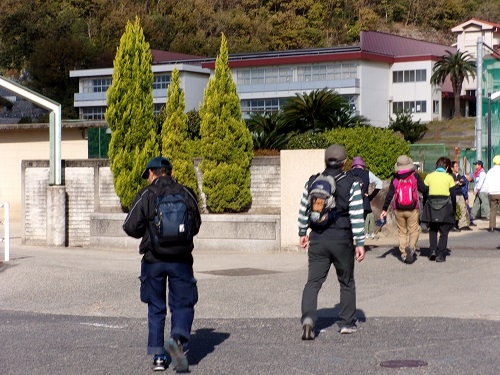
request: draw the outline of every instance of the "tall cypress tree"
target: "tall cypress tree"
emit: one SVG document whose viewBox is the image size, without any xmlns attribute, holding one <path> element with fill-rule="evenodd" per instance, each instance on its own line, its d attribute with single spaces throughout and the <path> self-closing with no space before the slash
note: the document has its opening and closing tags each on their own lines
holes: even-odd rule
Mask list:
<svg viewBox="0 0 500 375">
<path fill-rule="evenodd" d="M 178 182 L 187 186 L 193 190 L 197 195 L 198 193 L 196 174 L 192 158 L 187 150 L 188 130 L 187 123 L 188 117 L 185 111 L 185 95 L 180 86 L 180 77 L 178 69 L 174 68 L 171 76 L 171 80 L 167 90 L 166 116 L 163 124 L 161 133 L 162 145 L 162 154 L 171 160 L 173 167 L 173 175 Z"/>
<path fill-rule="evenodd" d="M 128 21 L 115 57 L 112 83 L 107 92 L 107 109 L 105 115 L 108 126 L 112 131 L 108 152 L 115 190 L 120 200 L 122 207 L 126 210 L 130 208 L 134 197 L 138 190 L 145 185 L 146 181 L 141 178 L 141 173 L 150 158 L 159 154 L 159 150 L 154 115 L 154 109 L 152 87 L 153 82 L 152 61 L 149 45 L 146 41 L 137 16 L 134 24 Z"/>
<path fill-rule="evenodd" d="M 214 76 L 210 79 L 204 93 L 204 102 L 200 109 L 201 123 L 200 128 L 202 161 L 199 167 L 203 173 L 203 191 L 206 196 L 206 202 L 208 210 L 215 213 L 230 212 L 240 212 L 249 208 L 252 200 L 250 189 L 250 167 L 253 156 L 253 147 L 251 135 L 242 117 L 239 99 L 228 63 L 228 51 L 226 38 L 223 33 L 219 54 L 216 60 Z"/>
</svg>

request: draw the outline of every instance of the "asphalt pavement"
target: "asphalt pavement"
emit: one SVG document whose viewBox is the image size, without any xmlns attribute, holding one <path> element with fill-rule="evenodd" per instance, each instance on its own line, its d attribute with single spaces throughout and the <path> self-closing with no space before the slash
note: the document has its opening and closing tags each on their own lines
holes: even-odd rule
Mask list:
<svg viewBox="0 0 500 375">
<path fill-rule="evenodd" d="M 448 260 L 442 264 L 427 260 L 428 234 L 420 234 L 418 260 L 412 265 L 402 264 L 397 256 L 396 238 L 382 231 L 378 240 L 368 240 L 366 259 L 356 265 L 358 333 L 348 335 L 339 335 L 336 324 L 339 305 L 339 287 L 333 270 L 320 292 L 317 339 L 307 342 L 301 341 L 300 304 L 302 291 L 307 275 L 307 255 L 302 252 L 231 252 L 218 253 L 195 248 L 195 275 L 198 281 L 199 296 L 188 357 L 192 374 L 444 374 L 500 374 L 500 231 L 488 233 L 486 221 L 479 221 L 473 231 L 450 234 Z M 10 261 L 0 263 L 0 374 L 10 375 L 25 374 L 151 374 L 151 358 L 146 355 L 147 331 L 147 307 L 139 301 L 140 256 L 135 249 L 53 248 L 22 245 L 17 232 L 11 238 Z M 0 254 L 3 260 L 3 244 L 0 244 Z M 175 373 L 170 366 L 165 373 Z"/>
</svg>

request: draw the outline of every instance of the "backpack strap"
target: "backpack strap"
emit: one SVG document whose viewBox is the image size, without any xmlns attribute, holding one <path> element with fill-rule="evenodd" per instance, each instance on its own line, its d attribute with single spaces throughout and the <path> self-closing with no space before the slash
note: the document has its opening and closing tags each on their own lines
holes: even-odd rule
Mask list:
<svg viewBox="0 0 500 375">
<path fill-rule="evenodd" d="M 315 180 L 315 179 L 321 175 L 321 173 L 318 173 L 314 175 L 311 175 L 309 179 L 307 184 L 308 188 L 308 193 L 310 193 L 310 189 L 312 184 Z"/>
</svg>

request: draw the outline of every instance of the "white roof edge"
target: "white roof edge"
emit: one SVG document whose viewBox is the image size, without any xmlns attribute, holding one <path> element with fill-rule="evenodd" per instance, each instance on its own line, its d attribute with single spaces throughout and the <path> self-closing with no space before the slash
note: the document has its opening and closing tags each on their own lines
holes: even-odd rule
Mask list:
<svg viewBox="0 0 500 375">
<path fill-rule="evenodd" d="M 188 72 L 206 74 L 210 75 L 210 69 L 204 68 L 200 66 L 192 65 L 183 63 L 179 64 L 171 63 L 173 64 L 158 64 L 152 65 L 152 70 L 154 73 L 163 72 L 171 72 L 177 65 L 177 69 L 181 72 Z M 71 70 L 70 73 L 70 77 L 75 78 L 88 77 L 111 76 L 113 73 L 113 68 L 104 68 L 100 69 L 93 69 Z"/>
<path fill-rule="evenodd" d="M 70 77 L 83 77 L 102 76 L 107 76 L 112 75 L 113 71 L 113 68 L 102 68 L 100 69 L 93 69 L 71 70 L 70 73 Z"/>
<path fill-rule="evenodd" d="M 465 29 L 464 28 L 470 25 L 477 25 L 481 27 L 481 30 L 488 30 L 498 27 L 489 22 L 484 22 L 480 20 L 475 19 L 471 19 L 461 24 L 456 26 L 451 29 L 452 32 L 461 32 Z"/>
</svg>

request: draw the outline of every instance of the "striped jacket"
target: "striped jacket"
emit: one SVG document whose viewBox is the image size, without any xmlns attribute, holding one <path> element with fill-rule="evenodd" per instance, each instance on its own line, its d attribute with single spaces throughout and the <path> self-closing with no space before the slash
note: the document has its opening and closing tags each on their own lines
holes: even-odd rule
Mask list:
<svg viewBox="0 0 500 375">
<path fill-rule="evenodd" d="M 350 187 L 349 196 L 349 208 L 348 210 L 353 240 L 356 246 L 364 246 L 365 237 L 364 228 L 364 217 L 363 200 L 360 185 L 358 181 L 354 181 Z M 305 236 L 309 227 L 309 215 L 310 211 L 309 202 L 309 179 L 305 184 L 300 203 L 298 222 L 299 236 Z"/>
</svg>

